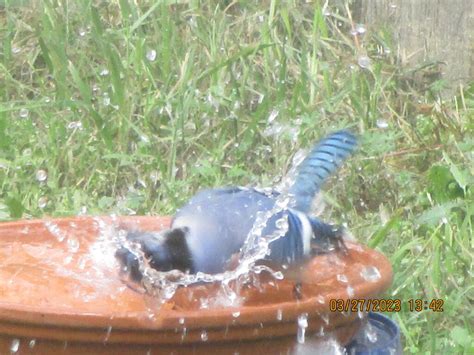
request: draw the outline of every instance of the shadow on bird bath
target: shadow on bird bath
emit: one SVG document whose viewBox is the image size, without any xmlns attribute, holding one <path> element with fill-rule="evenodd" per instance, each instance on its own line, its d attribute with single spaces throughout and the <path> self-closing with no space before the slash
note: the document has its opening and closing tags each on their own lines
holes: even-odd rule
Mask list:
<svg viewBox="0 0 474 355">
<path fill-rule="evenodd" d="M 210 301 L 204 308 L 201 299 L 213 300 L 223 296 L 218 283 L 204 283 L 178 288 L 172 297 L 157 308 L 152 298 L 127 286 L 119 274 L 119 265 L 115 257 L 116 243 L 113 236 L 117 228 L 122 228 L 155 231 L 168 228 L 171 219 L 154 217 L 78 217 L 59 219 L 10 222 L 0 224 L 0 353 L 55 353 L 63 351 L 69 354 L 89 353 L 100 354 L 136 354 L 192 351 L 196 353 L 223 352 L 253 353 L 262 349 L 265 353 L 296 352 L 301 343 L 332 339 L 346 345 L 366 319 L 366 314 L 359 312 L 330 312 L 329 307 L 331 299 L 367 299 L 374 298 L 388 288 L 392 279 L 391 267 L 384 255 L 352 242 L 347 243 L 348 253 L 330 253 L 316 256 L 294 270 L 291 277 L 276 279 L 266 272 L 254 275 L 256 283 L 239 288 L 240 305 L 234 308 Z"/>
</svg>

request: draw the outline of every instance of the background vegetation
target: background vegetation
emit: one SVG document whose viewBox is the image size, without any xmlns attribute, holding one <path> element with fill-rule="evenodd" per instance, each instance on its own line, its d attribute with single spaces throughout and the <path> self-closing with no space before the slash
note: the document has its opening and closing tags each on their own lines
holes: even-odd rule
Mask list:
<svg viewBox="0 0 474 355">
<path fill-rule="evenodd" d="M 384 252 L 392 261 L 395 277 L 388 297 L 402 299 L 444 299 L 444 313 L 403 311 L 392 315 L 401 328 L 407 353 L 466 353 L 474 351 L 473 324 L 473 247 L 474 85 L 457 89 L 454 98 L 441 95 L 447 83 L 439 80 L 438 66 L 428 64 L 415 68 L 403 68 L 396 61 L 389 31 L 374 33 L 353 23 L 347 7 L 323 8 L 313 3 L 265 1 L 244 2 L 192 1 L 171 5 L 153 1 L 83 1 L 79 2 L 50 0 L 39 2 L 0 2 L 0 220 L 81 214 L 170 214 L 201 187 L 238 184 L 270 186 L 287 171 L 294 153 L 330 131 L 348 126 L 361 135 L 361 150 L 326 187 L 326 219 L 345 224 L 359 240 Z"/>
</svg>

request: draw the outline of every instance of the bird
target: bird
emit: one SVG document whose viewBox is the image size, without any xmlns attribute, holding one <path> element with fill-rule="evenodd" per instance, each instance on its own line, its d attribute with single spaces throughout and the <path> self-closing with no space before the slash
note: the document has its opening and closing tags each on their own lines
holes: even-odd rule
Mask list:
<svg viewBox="0 0 474 355">
<path fill-rule="evenodd" d="M 324 183 L 357 148 L 357 137 L 348 130 L 340 130 L 330 134 L 316 143 L 309 153 L 297 168 L 295 177 L 287 192 L 288 200 L 287 206 L 275 208 L 278 199 L 282 197 L 282 193 L 273 189 L 263 189 L 235 186 L 206 189 L 197 193 L 185 205 L 178 209 L 172 220 L 170 229 L 158 232 L 129 231 L 126 238 L 129 242 L 138 244 L 151 267 L 159 271 L 178 270 L 182 272 L 216 274 L 228 270 L 231 257 L 241 251 L 253 227 L 258 215 L 264 213 L 271 214 L 260 234 L 267 235 L 276 232 L 282 220 L 287 223 L 287 229 L 280 238 L 269 241 L 269 251 L 263 258 L 276 264 L 287 265 L 303 260 L 315 250 L 327 251 L 343 247 L 343 228 L 326 223 L 317 217 L 309 215 L 312 202 Z M 134 281 L 140 281 L 143 276 L 140 270 L 138 256 L 126 246 L 120 246 L 115 253 L 123 268 Z"/>
</svg>

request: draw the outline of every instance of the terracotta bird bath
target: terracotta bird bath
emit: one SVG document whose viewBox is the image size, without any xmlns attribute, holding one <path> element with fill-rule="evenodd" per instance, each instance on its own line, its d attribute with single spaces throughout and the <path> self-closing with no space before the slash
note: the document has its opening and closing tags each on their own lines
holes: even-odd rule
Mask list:
<svg viewBox="0 0 474 355">
<path fill-rule="evenodd" d="M 239 307 L 231 307 L 214 304 L 204 308 L 199 300 L 218 298 L 219 284 L 206 283 L 180 288 L 172 298 L 160 307 L 156 307 L 151 298 L 126 284 L 119 272 L 120 267 L 114 256 L 115 249 L 110 237 L 117 228 L 138 228 L 144 230 L 158 230 L 168 227 L 171 219 L 155 217 L 79 217 L 73 218 L 9 222 L 0 224 L 0 353 L 43 354 L 63 353 L 72 354 L 122 354 L 189 353 L 200 354 L 237 352 L 243 354 L 291 352 L 306 335 L 306 341 L 317 341 L 322 335 L 336 339 L 342 344 L 347 344 L 366 318 L 359 312 L 331 312 L 329 308 L 331 299 L 374 299 L 388 288 L 392 279 L 391 265 L 383 255 L 355 243 L 348 243 L 348 253 L 331 253 L 316 256 L 283 279 L 278 281 L 264 272 L 260 274 L 259 286 L 245 287 L 240 291 L 241 303 Z"/>
</svg>

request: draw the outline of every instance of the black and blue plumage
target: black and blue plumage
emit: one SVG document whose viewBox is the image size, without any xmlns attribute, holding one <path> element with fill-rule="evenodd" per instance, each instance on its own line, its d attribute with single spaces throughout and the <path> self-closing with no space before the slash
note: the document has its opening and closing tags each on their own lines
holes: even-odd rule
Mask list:
<svg viewBox="0 0 474 355">
<path fill-rule="evenodd" d="M 272 210 L 280 193 L 276 191 L 263 191 L 255 188 L 235 187 L 202 190 L 190 199 L 174 216 L 170 229 L 161 233 L 141 232 L 130 232 L 127 237 L 130 241 L 138 242 L 153 268 L 162 271 L 176 269 L 193 273 L 202 272 L 213 274 L 225 271 L 229 261 L 243 246 L 254 224 L 258 213 Z M 268 235 L 275 231 L 277 221 L 285 217 L 288 221 L 288 230 L 284 236 L 269 243 L 270 253 L 264 258 L 274 263 L 289 264 L 298 261 L 310 254 L 314 245 L 326 249 L 341 242 L 341 234 L 339 230 L 308 214 L 313 200 L 324 182 L 356 148 L 357 142 L 356 137 L 346 129 L 331 134 L 317 143 L 298 167 L 294 184 L 289 188 L 290 207 L 280 210 L 270 217 L 262 233 Z M 141 280 L 137 257 L 123 246 L 117 251 L 116 255 L 135 280 Z"/>
</svg>

